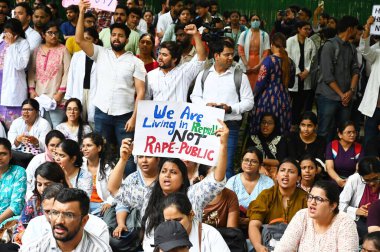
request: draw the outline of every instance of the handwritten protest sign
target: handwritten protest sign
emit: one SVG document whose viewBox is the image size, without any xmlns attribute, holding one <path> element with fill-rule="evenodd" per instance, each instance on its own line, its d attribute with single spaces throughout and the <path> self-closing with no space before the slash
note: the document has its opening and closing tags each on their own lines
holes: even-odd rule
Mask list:
<svg viewBox="0 0 380 252">
<path fill-rule="evenodd" d="M 221 127 L 217 119 L 224 119 L 224 110 L 215 108 L 188 103 L 160 102 L 150 101 L 139 101 L 136 122 L 134 144 L 133 155 L 142 155 L 164 157 L 172 157 L 181 158 L 195 162 L 210 165 L 216 164 L 219 151 L 220 139 L 215 135 L 215 131 Z"/>
<path fill-rule="evenodd" d="M 380 35 L 380 5 L 374 5 L 372 11 L 372 15 L 375 19 L 375 20 L 374 24 L 372 24 L 370 29 L 370 33 L 374 35 Z"/>
<path fill-rule="evenodd" d="M 99 9 L 107 11 L 114 12 L 116 8 L 117 2 L 117 0 L 90 0 L 91 4 L 91 8 Z M 80 1 L 81 0 L 62 0 L 62 6 L 66 8 L 71 5 L 78 5 Z"/>
</svg>

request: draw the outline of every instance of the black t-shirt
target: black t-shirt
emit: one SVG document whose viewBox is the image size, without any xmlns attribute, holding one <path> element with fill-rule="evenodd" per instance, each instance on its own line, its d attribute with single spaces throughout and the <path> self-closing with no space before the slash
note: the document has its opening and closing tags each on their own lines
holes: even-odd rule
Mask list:
<svg viewBox="0 0 380 252">
<path fill-rule="evenodd" d="M 300 160 L 305 154 L 309 154 L 313 156 L 315 158 L 317 158 L 324 162 L 325 160 L 326 145 L 326 141 L 323 137 L 317 136 L 316 140 L 312 143 L 307 144 L 302 141 L 300 137 L 299 132 L 294 132 L 287 136 L 287 150 L 288 156 L 289 156 L 297 160 Z"/>
</svg>

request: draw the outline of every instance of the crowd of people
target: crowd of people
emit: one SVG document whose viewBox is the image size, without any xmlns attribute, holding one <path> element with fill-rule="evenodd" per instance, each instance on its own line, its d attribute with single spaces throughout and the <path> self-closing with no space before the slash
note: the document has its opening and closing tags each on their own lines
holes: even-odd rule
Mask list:
<svg viewBox="0 0 380 252">
<path fill-rule="evenodd" d="M 370 26 L 376 21 L 371 15 L 362 26 L 354 16 L 331 17 L 320 3 L 313 12 L 307 8 L 294 5 L 278 12 L 270 30 L 271 22 L 254 12 L 249 18 L 234 10 L 219 13 L 218 2 L 214 0 L 160 0 L 161 8 L 157 14 L 146 7 L 144 0 L 130 0 L 118 3 L 114 12 L 92 9 L 89 0 L 80 0 L 79 5 L 70 5 L 65 9 L 66 17 L 59 17 L 60 6 L 40 0 L 32 2 L 17 0 L 13 7 L 7 0 L 0 0 L 0 236 L 0 251 L 258 251 L 319 251 L 380 251 L 380 37 L 370 35 Z M 138 101 L 147 100 L 183 103 L 187 102 L 224 110 L 224 117 L 215 133 L 220 143 L 216 167 L 212 167 L 179 158 L 132 155 Z"/>
</svg>

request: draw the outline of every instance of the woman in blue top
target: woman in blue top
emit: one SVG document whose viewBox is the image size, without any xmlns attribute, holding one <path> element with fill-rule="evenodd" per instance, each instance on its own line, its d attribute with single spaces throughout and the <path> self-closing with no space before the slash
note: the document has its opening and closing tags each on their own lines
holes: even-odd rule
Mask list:
<svg viewBox="0 0 380 252">
<path fill-rule="evenodd" d="M 262 190 L 272 187 L 274 183 L 272 179 L 264 175 L 259 173 L 259 169 L 263 162 L 263 155 L 261 151 L 255 147 L 250 147 L 244 154 L 241 164 L 241 168 L 243 172 L 236 175 L 230 178 L 227 182 L 226 187 L 231 190 L 235 192 L 238 198 L 241 214 L 239 226 L 243 228 L 248 228 L 249 218 L 245 214 L 250 203 L 260 194 Z"/>
<path fill-rule="evenodd" d="M 7 219 L 20 214 L 23 208 L 25 203 L 24 199 L 26 191 L 26 174 L 25 169 L 21 167 L 10 163 L 12 157 L 11 152 L 11 143 L 5 138 L 0 138 L 0 226 L 5 223 Z"/>
</svg>

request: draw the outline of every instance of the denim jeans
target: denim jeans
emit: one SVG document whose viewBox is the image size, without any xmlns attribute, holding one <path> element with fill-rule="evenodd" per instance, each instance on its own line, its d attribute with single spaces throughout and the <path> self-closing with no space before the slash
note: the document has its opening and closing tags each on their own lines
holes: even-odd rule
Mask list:
<svg viewBox="0 0 380 252">
<path fill-rule="evenodd" d="M 96 107 L 95 108 L 95 114 L 94 118 L 95 122 L 95 131 L 103 136 L 106 140 L 108 144 L 115 144 L 119 149 L 124 138 L 129 138 L 133 139 L 134 135 L 134 132 L 126 132 L 125 127 L 126 122 L 131 118 L 132 112 L 118 116 L 114 116 L 106 114 Z M 124 175 L 126 176 L 137 170 L 136 169 L 136 164 L 134 163 L 134 159 L 132 154 L 128 161 Z"/>
<path fill-rule="evenodd" d="M 238 140 L 240 125 L 240 123 L 236 121 L 228 121 L 224 122 L 226 123 L 229 129 L 228 145 L 227 150 L 227 166 L 226 175 L 227 179 L 235 175 L 234 168 L 234 160 L 236 152 L 236 150 L 238 146 Z"/>
<path fill-rule="evenodd" d="M 380 108 L 376 108 L 376 109 L 372 117 L 366 117 L 364 128 L 365 128 L 365 145 L 367 144 L 369 140 L 377 136 L 380 132 L 378 126 L 379 124 L 380 126 Z"/>
<path fill-rule="evenodd" d="M 317 96 L 318 112 L 318 135 L 325 138 L 327 142 L 332 141 L 337 131 L 337 127 L 341 124 L 349 120 L 350 119 L 352 104 L 351 100 L 348 106 L 343 106 L 341 101 L 335 101 L 327 98 L 321 95 Z"/>
</svg>

